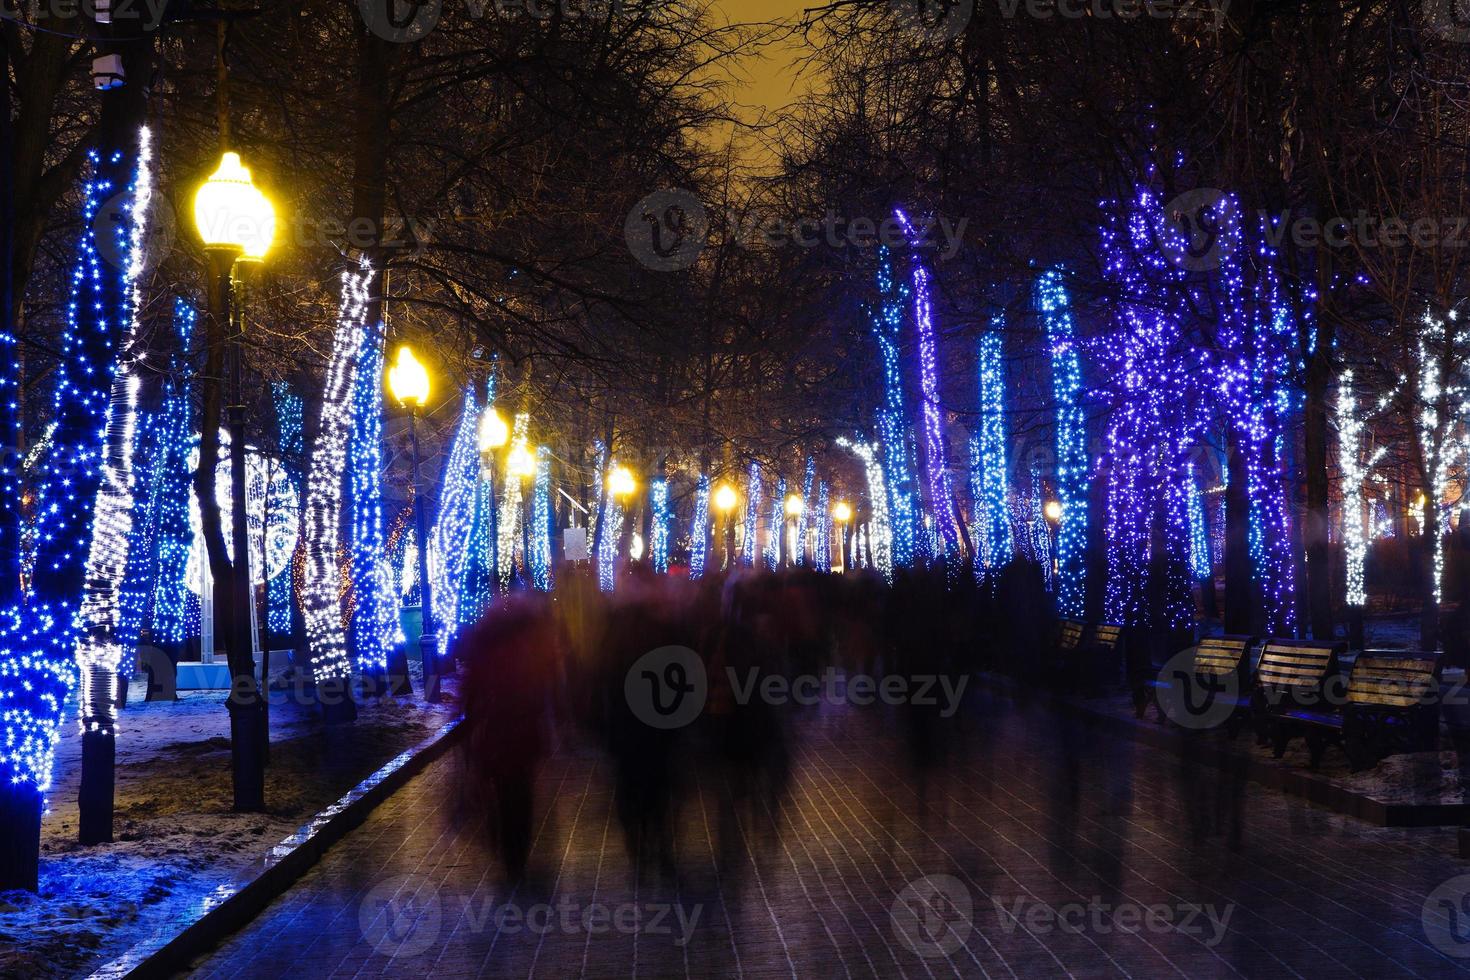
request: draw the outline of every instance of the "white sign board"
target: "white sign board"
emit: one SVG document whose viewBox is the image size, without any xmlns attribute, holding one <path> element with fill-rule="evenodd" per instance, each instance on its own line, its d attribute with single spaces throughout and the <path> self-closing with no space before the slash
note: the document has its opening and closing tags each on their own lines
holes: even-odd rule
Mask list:
<svg viewBox="0 0 1470 980">
<path fill-rule="evenodd" d="M 587 529 L 582 527 L 566 528 L 564 534 L 564 558 L 568 561 L 585 561 L 589 560 Z"/>
</svg>

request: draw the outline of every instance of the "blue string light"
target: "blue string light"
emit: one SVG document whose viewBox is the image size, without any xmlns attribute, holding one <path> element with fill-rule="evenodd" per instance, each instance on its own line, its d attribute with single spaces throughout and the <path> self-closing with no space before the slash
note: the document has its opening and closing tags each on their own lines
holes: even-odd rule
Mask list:
<svg viewBox="0 0 1470 980">
<path fill-rule="evenodd" d="M 816 539 L 813 551 L 813 565 L 816 571 L 823 573 L 831 573 L 832 567 L 831 541 L 832 535 L 832 517 L 830 511 L 831 504 L 828 485 L 822 481 L 818 486 L 816 503 L 818 510 L 815 523 L 815 533 Z"/>
<path fill-rule="evenodd" d="M 551 536 L 552 524 L 551 489 L 551 452 L 549 447 L 540 446 L 535 454 L 537 462 L 532 505 L 534 523 L 531 529 L 531 554 L 529 558 L 532 585 L 537 591 L 548 592 L 553 589 L 552 551 Z"/>
<path fill-rule="evenodd" d="M 439 509 L 431 534 L 429 567 L 431 576 L 434 621 L 447 633 L 455 632 L 460 624 L 459 603 L 461 588 L 469 556 L 480 468 L 478 434 L 481 415 L 479 401 L 473 387 L 465 389 L 462 410 L 442 476 Z"/>
<path fill-rule="evenodd" d="M 667 479 L 657 479 L 650 485 L 651 523 L 650 558 L 652 570 L 657 574 L 667 574 L 669 566 L 669 540 L 670 530 L 669 485 Z"/>
<path fill-rule="evenodd" d="M 912 567 L 915 561 L 916 533 L 919 511 L 915 499 L 910 427 L 905 404 L 901 352 L 901 340 L 908 290 L 895 280 L 889 249 L 881 246 L 878 250 L 877 285 L 879 303 L 871 318 L 873 333 L 878 344 L 884 384 L 884 402 L 878 413 L 878 435 L 883 451 L 883 472 L 889 496 L 888 505 L 892 563 L 898 567 Z"/>
<path fill-rule="evenodd" d="M 1049 270 L 1041 276 L 1037 290 L 1037 305 L 1045 321 L 1051 356 L 1056 423 L 1056 489 L 1061 511 L 1057 548 L 1059 590 L 1058 611 L 1064 617 L 1080 619 L 1085 618 L 1086 588 L 1087 497 L 1089 469 L 1085 440 L 1085 418 L 1080 403 L 1082 376 L 1075 329 L 1069 307 L 1070 303 L 1061 273 L 1057 270 Z"/>
<path fill-rule="evenodd" d="M 152 637 L 156 643 L 171 647 L 182 644 L 192 632 L 188 603 L 191 592 L 187 585 L 192 536 L 190 517 L 191 469 L 189 460 L 196 446 L 185 358 L 175 357 L 171 377 L 166 381 L 160 424 L 160 480 L 157 525 L 158 574 L 153 600 Z M 188 351 L 198 314 L 184 299 L 175 299 L 173 320 L 181 351 Z"/>
<path fill-rule="evenodd" d="M 761 473 L 759 462 L 752 462 L 750 472 L 746 504 L 746 516 L 742 549 L 742 563 L 747 567 L 754 567 L 758 543 L 757 533 L 760 511 L 763 503 Z"/>
<path fill-rule="evenodd" d="M 971 491 L 975 506 L 975 546 L 978 552 L 975 570 L 978 579 L 993 573 L 1010 563 L 1013 555 L 1012 523 L 1009 507 L 1010 492 L 1008 479 L 1004 406 L 1003 318 L 997 317 L 992 321 L 991 330 L 980 340 L 978 363 L 980 406 L 979 430 L 971 440 Z"/>
<path fill-rule="evenodd" d="M 385 368 L 385 338 L 382 323 L 364 328 L 353 387 L 352 421 L 349 442 L 349 462 L 352 589 L 355 599 L 352 622 L 353 653 L 359 671 L 379 675 L 387 670 L 388 658 L 397 630 L 397 599 L 385 553 L 386 530 L 383 509 L 383 478 L 386 465 L 383 447 L 383 380 Z M 277 578 L 290 578 L 289 569 Z"/>
<path fill-rule="evenodd" d="M 782 477 L 778 480 L 771 505 L 771 520 L 768 536 L 764 550 L 764 561 L 767 569 L 773 571 L 778 568 L 780 561 L 781 538 L 786 532 L 784 508 L 787 486 L 786 480 Z"/>
<path fill-rule="evenodd" d="M 276 413 L 279 445 L 292 488 L 299 494 L 301 485 L 300 461 L 303 454 L 303 431 L 304 409 L 301 399 L 285 381 L 272 384 L 272 398 Z M 278 636 L 289 634 L 293 628 L 294 596 L 294 574 L 289 564 L 285 570 L 271 578 L 267 586 L 268 623 L 270 631 Z"/>
<path fill-rule="evenodd" d="M 931 276 L 915 250 L 913 256 L 914 312 L 919 344 L 922 431 L 924 436 L 925 460 L 929 505 L 939 546 L 933 549 L 937 555 L 941 555 L 952 572 L 961 554 L 956 506 L 944 436 L 938 373 L 938 341 L 933 309 Z M 897 210 L 895 214 L 913 244 L 917 245 L 917 234 L 903 211 Z"/>
<path fill-rule="evenodd" d="M 92 175 L 82 183 L 82 233 L 57 360 L 51 416 L 56 426 L 51 452 L 36 465 L 34 490 L 36 522 L 35 564 L 29 600 L 13 602 L 0 611 L 0 777 L 14 787 L 28 787 L 39 796 L 49 789 L 60 722 L 76 681 L 75 647 L 96 496 L 101 482 L 107 417 L 120 352 L 132 320 L 130 291 L 123 272 L 108 269 L 98 253 L 95 225 L 100 204 L 113 195 L 132 170 L 121 150 L 104 157 L 94 150 L 88 156 Z M 117 226 L 117 254 L 129 254 L 135 221 L 131 206 L 127 220 Z"/>
<path fill-rule="evenodd" d="M 809 455 L 806 460 L 801 499 L 802 507 L 797 519 L 797 524 L 793 563 L 799 566 L 806 564 L 808 532 L 810 525 L 810 513 L 813 500 L 812 496 L 815 478 L 815 458 Z M 784 497 L 784 490 L 777 495 Z"/>
<path fill-rule="evenodd" d="M 696 491 L 690 542 L 690 579 L 695 580 L 701 579 L 705 573 L 710 541 L 709 513 L 711 490 L 711 482 L 708 474 L 701 474 Z"/>
</svg>

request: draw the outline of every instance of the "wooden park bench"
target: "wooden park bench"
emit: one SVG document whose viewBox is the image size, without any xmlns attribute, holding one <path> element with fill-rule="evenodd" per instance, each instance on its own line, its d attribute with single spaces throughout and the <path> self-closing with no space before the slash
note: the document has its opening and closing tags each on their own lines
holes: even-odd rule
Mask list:
<svg viewBox="0 0 1470 980">
<path fill-rule="evenodd" d="M 1103 682 L 1110 663 L 1116 672 L 1118 655 L 1122 648 L 1122 627 L 1107 624 L 1088 626 L 1080 622 L 1067 620 L 1059 624 L 1056 651 L 1063 677 L 1069 678 L 1074 686 L 1095 688 Z"/>
<path fill-rule="evenodd" d="M 1248 683 L 1251 667 L 1251 654 L 1258 640 L 1253 636 L 1228 635 L 1201 638 L 1193 649 L 1193 655 L 1186 669 L 1187 679 L 1193 686 L 1192 690 L 1174 691 L 1174 678 L 1155 675 L 1144 679 L 1134 692 L 1136 718 L 1142 718 L 1151 702 L 1161 723 L 1167 719 L 1160 698 L 1161 691 L 1168 697 L 1187 698 L 1199 708 L 1229 700 L 1233 708 L 1222 723 L 1228 733 L 1234 738 L 1249 710 Z"/>
<path fill-rule="evenodd" d="M 1365 651 L 1355 663 L 1347 684 L 1345 704 L 1324 705 L 1316 709 L 1288 709 L 1281 722 L 1301 730 L 1309 745 L 1311 767 L 1317 767 L 1328 744 L 1342 744 L 1354 772 L 1369 768 L 1388 756 L 1401 752 L 1433 751 L 1438 745 L 1440 665 L 1436 655 L 1401 651 Z"/>
<path fill-rule="evenodd" d="M 1256 673 L 1251 710 L 1261 744 L 1270 744 L 1277 759 L 1283 755 L 1291 737 L 1300 731 L 1300 727 L 1287 717 L 1289 713 L 1320 713 L 1326 707 L 1325 690 L 1328 680 L 1340 674 L 1339 656 L 1346 651 L 1346 643 L 1268 639 L 1264 645 Z"/>
</svg>

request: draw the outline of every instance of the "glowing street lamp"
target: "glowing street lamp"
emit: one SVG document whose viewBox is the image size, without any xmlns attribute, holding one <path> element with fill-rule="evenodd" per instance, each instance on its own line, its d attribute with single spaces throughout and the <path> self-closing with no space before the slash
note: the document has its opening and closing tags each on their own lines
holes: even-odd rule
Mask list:
<svg viewBox="0 0 1470 980">
<path fill-rule="evenodd" d="M 234 612 L 226 639 L 226 653 L 233 684 L 228 702 L 231 724 L 234 805 L 237 811 L 256 812 L 264 809 L 264 767 L 268 736 L 267 707 L 256 682 L 249 609 L 254 600 L 249 571 L 247 526 L 245 408 L 243 398 L 243 356 L 240 339 L 244 331 L 243 304 L 244 282 L 250 270 L 263 261 L 275 238 L 275 209 L 267 196 L 256 187 L 237 153 L 225 152 L 215 172 L 196 191 L 193 204 L 196 229 L 204 245 L 208 265 L 207 312 L 219 336 L 229 327 L 231 400 L 226 413 L 230 437 L 233 562 L 230 567 L 229 595 Z"/>
<path fill-rule="evenodd" d="M 522 441 L 511 450 L 507 460 L 508 471 L 510 475 L 522 481 L 522 552 L 525 565 L 526 580 L 530 580 L 530 526 L 533 513 L 531 488 L 527 483 L 536 476 L 537 468 L 536 450 Z"/>
<path fill-rule="evenodd" d="M 405 345 L 399 348 L 395 362 L 388 372 L 388 385 L 390 392 L 400 405 L 411 410 L 415 414 L 427 404 L 431 393 L 431 384 L 427 370 L 423 364 L 419 362 L 409 346 Z"/>
<path fill-rule="evenodd" d="M 728 484 L 721 484 L 714 493 L 714 503 L 717 511 L 725 517 L 725 556 L 724 567 L 729 567 L 733 560 L 734 548 L 734 512 L 739 500 L 737 491 Z"/>
<path fill-rule="evenodd" d="M 487 454 L 505 447 L 509 441 L 511 433 L 509 425 L 496 408 L 491 406 L 485 412 L 481 420 L 479 430 L 479 446 L 482 454 Z"/>
<path fill-rule="evenodd" d="M 414 516 L 419 559 L 418 563 L 421 609 L 420 651 L 426 699 L 432 704 L 440 701 L 440 683 L 438 673 L 438 646 L 433 611 L 429 564 L 427 517 L 420 477 L 420 455 L 417 434 L 417 414 L 428 402 L 432 388 L 427 369 L 415 356 L 411 348 L 406 345 L 399 347 L 393 366 L 388 371 L 387 382 L 390 393 L 409 414 L 411 477 L 414 494 Z"/>
<path fill-rule="evenodd" d="M 1047 520 L 1054 524 L 1060 523 L 1063 515 L 1063 509 L 1062 504 L 1058 501 L 1050 501 L 1045 505 L 1044 512 Z"/>
<path fill-rule="evenodd" d="M 738 494 L 730 485 L 724 484 L 717 489 L 714 496 L 714 502 L 718 511 L 725 514 L 731 513 L 738 503 Z"/>
<path fill-rule="evenodd" d="M 838 501 L 832 509 L 832 517 L 839 526 L 841 555 L 841 563 L 844 574 L 848 569 L 848 556 L 849 552 L 848 525 L 852 518 L 852 509 L 846 502 Z"/>
<path fill-rule="evenodd" d="M 782 529 L 782 535 L 786 540 L 785 554 L 782 558 L 782 566 L 793 564 L 792 555 L 798 555 L 798 562 L 805 548 L 805 542 L 796 540 L 800 525 L 800 519 L 805 512 L 806 506 L 805 502 L 801 496 L 793 494 L 788 496 L 784 504 L 784 513 L 792 522 L 791 527 Z"/>
<path fill-rule="evenodd" d="M 637 481 L 630 469 L 625 466 L 619 466 L 608 476 L 608 489 L 616 497 L 625 499 L 633 495 L 637 488 Z"/>
</svg>

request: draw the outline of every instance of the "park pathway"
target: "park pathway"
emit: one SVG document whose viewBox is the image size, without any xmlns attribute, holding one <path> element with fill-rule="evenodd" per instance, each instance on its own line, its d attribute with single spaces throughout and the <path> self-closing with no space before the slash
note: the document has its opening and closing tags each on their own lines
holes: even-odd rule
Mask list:
<svg viewBox="0 0 1470 980">
<path fill-rule="evenodd" d="M 297 885 L 196 969 L 199 977 L 628 977 L 1199 977 L 1389 977 L 1470 975 L 1470 961 L 1441 953 L 1470 953 L 1456 938 L 1470 890 L 1470 866 L 1455 859 L 1452 831 L 1377 829 L 1083 726 L 1047 707 L 980 698 L 945 732 L 942 757 L 920 778 L 909 776 L 903 726 L 882 709 L 825 707 L 803 716 L 793 747 L 793 773 L 784 799 L 730 789 L 717 769 L 692 761 L 675 834 L 677 876 L 631 866 L 618 823 L 609 761 L 585 743 L 565 743 L 542 772 L 531 880 L 512 889 L 477 837 L 453 821 L 457 759 L 440 760 L 380 808 Z"/>
</svg>

